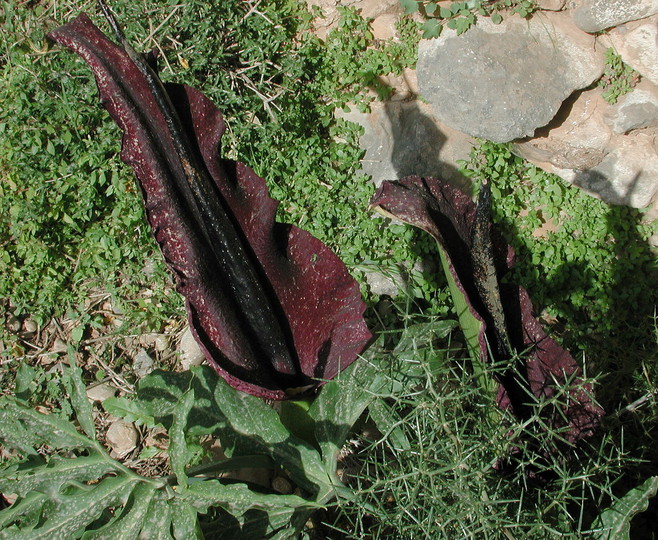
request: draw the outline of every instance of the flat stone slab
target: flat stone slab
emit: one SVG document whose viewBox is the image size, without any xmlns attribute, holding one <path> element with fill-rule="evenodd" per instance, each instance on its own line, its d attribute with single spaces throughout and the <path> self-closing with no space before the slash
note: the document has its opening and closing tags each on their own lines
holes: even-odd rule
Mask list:
<svg viewBox="0 0 658 540">
<path fill-rule="evenodd" d="M 612 46 L 621 56 L 624 62 L 640 73 L 643 77 L 658 85 L 658 15 L 646 20 L 626 24 L 610 31 L 608 37 Z"/>
<path fill-rule="evenodd" d="M 621 134 L 627 133 L 633 130 L 658 126 L 658 87 L 647 81 L 642 81 L 632 92 L 622 97 L 616 105 L 610 107 L 605 115 L 605 119 L 611 127 L 614 133 Z"/>
<path fill-rule="evenodd" d="M 644 208 L 652 205 L 654 209 L 658 209 L 658 148 L 658 129 L 649 129 L 634 131 L 627 135 L 615 135 L 609 145 L 610 150 L 597 166 L 587 170 L 561 169 L 549 162 L 534 163 L 547 172 L 558 175 L 567 182 L 577 186 L 594 196 L 610 204 L 631 206 L 637 208 Z"/>
<path fill-rule="evenodd" d="M 594 33 L 632 21 L 648 17 L 658 12 L 658 3 L 654 0 L 583 0 L 574 12 L 573 17 L 577 26 L 586 32 Z"/>
<path fill-rule="evenodd" d="M 521 156 L 533 162 L 550 162 L 556 167 L 562 169 L 587 170 L 599 164 L 608 151 L 608 145 L 612 134 L 610 129 L 603 119 L 603 111 L 608 110 L 610 106 L 603 100 L 599 87 L 576 93 L 565 101 L 562 108 L 548 126 L 539 130 L 534 138 L 514 145 Z"/>
<path fill-rule="evenodd" d="M 606 202 L 641 208 L 648 206 L 658 193 L 658 154 L 656 146 L 656 131 L 645 131 L 632 134 L 623 138 L 617 146 L 595 167 L 587 171 L 577 171 L 573 180 L 574 184 L 596 195 Z"/>
<path fill-rule="evenodd" d="M 420 42 L 417 70 L 420 93 L 431 105 L 436 117 L 449 126 L 470 135 L 498 142 L 505 142 L 533 135 L 536 129 L 546 125 L 556 114 L 564 100 L 576 90 L 587 87 L 602 75 L 604 64 L 603 53 L 594 48 L 594 38 L 575 27 L 570 19 L 552 14 L 538 14 L 529 21 L 513 16 L 507 17 L 502 24 L 494 25 L 488 18 L 480 18 L 476 26 L 460 36 L 453 31 L 445 30 L 439 38 Z"/>
</svg>

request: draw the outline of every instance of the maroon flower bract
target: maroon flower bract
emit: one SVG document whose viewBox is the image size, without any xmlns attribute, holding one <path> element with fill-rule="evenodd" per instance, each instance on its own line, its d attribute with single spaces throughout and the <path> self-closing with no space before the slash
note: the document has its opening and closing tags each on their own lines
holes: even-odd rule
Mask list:
<svg viewBox="0 0 658 540">
<path fill-rule="evenodd" d="M 331 378 L 354 361 L 371 336 L 363 319 L 364 306 L 357 284 L 338 257 L 320 241 L 297 227 L 274 222 L 278 203 L 269 197 L 265 182 L 244 164 L 219 158 L 224 124 L 220 111 L 199 91 L 183 85 L 167 84 L 165 90 L 183 129 L 187 142 L 194 154 L 194 166 L 202 169 L 200 178 L 207 181 L 200 191 L 209 196 L 197 203 L 225 211 L 234 236 L 240 244 L 240 260 L 258 279 L 258 293 L 266 298 L 290 354 L 286 362 L 267 356 L 256 338 L 274 329 L 253 323 L 235 299 L 236 290 L 217 256 L 217 242 L 199 221 L 194 200 L 186 191 L 185 167 L 190 165 L 179 154 L 165 115 L 148 80 L 126 51 L 109 40 L 84 14 L 52 32 L 49 37 L 81 55 L 94 72 L 102 103 L 124 132 L 121 157 L 136 173 L 142 192 L 149 222 L 167 263 L 175 275 L 178 290 L 185 296 L 190 326 L 209 362 L 226 381 L 239 390 L 268 399 L 285 399 L 300 390 L 308 390 Z"/>
<path fill-rule="evenodd" d="M 510 366 L 509 375 L 503 375 L 500 379 L 498 402 L 502 408 L 510 408 L 518 417 L 527 418 L 531 414 L 530 401 L 553 397 L 560 387 L 566 387 L 568 394 L 563 409 L 552 411 L 553 417 L 547 421 L 556 427 L 563 428 L 562 437 L 570 443 L 591 435 L 604 412 L 593 400 L 591 384 L 583 384 L 580 368 L 571 355 L 546 334 L 538 320 L 534 317 L 532 303 L 526 290 L 520 286 L 503 282 L 500 278 L 514 266 L 514 253 L 489 222 L 492 253 L 497 275 L 500 298 L 507 323 L 507 334 L 512 347 L 524 360 L 524 366 Z M 441 179 L 412 176 L 393 182 L 384 182 L 370 203 L 387 214 L 424 230 L 433 236 L 445 253 L 450 273 L 458 289 L 464 296 L 473 317 L 482 323 L 478 337 L 479 354 L 482 361 L 490 356 L 489 351 L 496 357 L 506 348 L 498 342 L 500 333 L 494 331 L 494 316 L 475 282 L 474 246 L 473 233 L 476 221 L 476 205 L 470 196 Z M 510 359 L 497 357 L 498 361 L 509 361 Z"/>
</svg>

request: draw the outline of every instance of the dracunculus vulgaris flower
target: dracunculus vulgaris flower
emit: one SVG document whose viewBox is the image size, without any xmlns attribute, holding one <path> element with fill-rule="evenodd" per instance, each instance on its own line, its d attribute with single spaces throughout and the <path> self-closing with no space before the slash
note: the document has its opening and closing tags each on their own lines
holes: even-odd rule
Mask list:
<svg viewBox="0 0 658 540">
<path fill-rule="evenodd" d="M 542 408 L 544 424 L 560 430 L 560 437 L 571 444 L 592 435 L 604 413 L 603 409 L 595 402 L 591 383 L 583 381 L 581 369 L 569 352 L 548 335 L 535 315 L 529 294 L 523 287 L 505 280 L 516 262 L 514 252 L 491 222 L 491 194 L 488 180 L 484 182 L 476 204 L 469 195 L 440 178 L 410 176 L 397 181 L 384 181 L 370 203 L 381 212 L 428 232 L 437 242 L 443 257 L 442 262 L 451 283 L 450 288 L 456 305 L 461 325 L 467 338 L 472 344 L 472 354 L 482 361 L 489 359 L 508 365 L 506 371 L 498 376 L 498 402 L 501 408 L 509 410 L 526 421 L 535 413 L 531 403 L 551 399 L 564 393 L 566 397 L 555 401 L 555 406 Z"/>
<path fill-rule="evenodd" d="M 190 327 L 207 360 L 228 383 L 239 390 L 268 399 L 284 399 L 311 391 L 352 363 L 371 337 L 363 318 L 365 308 L 357 284 L 339 258 L 319 240 L 299 228 L 274 221 L 278 203 L 269 197 L 265 182 L 244 164 L 220 158 L 220 143 L 225 127 L 221 113 L 201 92 L 181 84 L 162 84 L 151 60 L 131 49 L 113 18 L 106 12 L 119 44 L 108 39 L 84 13 L 48 36 L 81 56 L 94 72 L 102 103 L 123 132 L 121 159 L 136 171 L 150 225 L 167 264 L 175 276 L 178 290 L 185 298 Z"/>
</svg>

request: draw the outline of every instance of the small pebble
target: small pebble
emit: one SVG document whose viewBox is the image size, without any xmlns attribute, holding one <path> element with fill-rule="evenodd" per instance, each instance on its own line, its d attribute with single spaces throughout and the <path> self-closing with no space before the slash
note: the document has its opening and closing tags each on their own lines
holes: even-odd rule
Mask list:
<svg viewBox="0 0 658 540">
<path fill-rule="evenodd" d="M 113 454 L 117 457 L 123 457 L 136 448 L 139 434 L 137 430 L 133 424 L 124 420 L 117 420 L 110 425 L 106 433 L 105 438 L 107 443 L 111 448 Z"/>
<path fill-rule="evenodd" d="M 14 332 L 15 333 L 19 331 L 21 327 L 21 324 L 19 320 L 13 315 L 9 315 L 6 320 L 7 327 L 10 332 Z"/>
<path fill-rule="evenodd" d="M 155 265 L 155 261 L 151 259 L 147 259 L 144 265 L 142 270 L 144 274 L 148 277 L 150 277 L 154 274 L 156 269 Z"/>
<path fill-rule="evenodd" d="M 63 353 L 67 352 L 68 348 L 66 342 L 65 342 L 60 338 L 56 338 L 50 350 L 50 352 L 55 353 Z"/>
<path fill-rule="evenodd" d="M 154 346 L 157 352 L 162 352 L 169 348 L 169 342 L 168 337 L 164 334 L 158 334 L 155 338 L 154 342 Z"/>
<path fill-rule="evenodd" d="M 133 361 L 133 369 L 135 374 L 138 378 L 142 378 L 149 374 L 154 368 L 154 361 L 144 349 L 139 349 L 139 350 Z"/>
<path fill-rule="evenodd" d="M 142 334 L 138 337 L 138 341 L 141 346 L 146 349 L 150 348 L 154 343 L 156 335 L 157 334 L 151 333 L 145 333 L 147 334 Z"/>
<path fill-rule="evenodd" d="M 38 325 L 34 320 L 30 319 L 26 319 L 23 323 L 23 331 L 28 334 L 34 334 L 38 329 Z"/>
<path fill-rule="evenodd" d="M 191 366 L 201 365 L 204 360 L 204 355 L 193 336 L 189 326 L 182 335 L 178 349 L 180 356 L 181 367 L 185 370 L 189 370 Z"/>
<path fill-rule="evenodd" d="M 111 397 L 114 397 L 117 391 L 117 389 L 108 383 L 103 383 L 90 387 L 86 390 L 86 394 L 89 399 L 95 402 L 102 402 Z"/>
</svg>

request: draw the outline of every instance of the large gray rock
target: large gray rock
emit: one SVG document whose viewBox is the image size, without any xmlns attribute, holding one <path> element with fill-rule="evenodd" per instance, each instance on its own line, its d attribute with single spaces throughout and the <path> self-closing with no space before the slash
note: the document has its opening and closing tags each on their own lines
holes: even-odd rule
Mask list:
<svg viewBox="0 0 658 540">
<path fill-rule="evenodd" d="M 572 182 L 576 185 L 612 204 L 622 204 L 640 208 L 648 206 L 655 198 L 658 193 L 658 148 L 656 147 L 658 139 L 658 132 L 643 130 L 619 137 L 618 143 L 613 146 L 613 150 L 595 167 L 587 171 L 576 171 L 572 178 Z"/>
<path fill-rule="evenodd" d="M 626 133 L 635 129 L 640 129 L 658 125 L 658 87 L 648 82 L 643 81 L 630 93 L 622 97 L 617 104 L 608 108 L 606 112 L 605 119 L 615 133 L 620 134 Z"/>
<path fill-rule="evenodd" d="M 584 0 L 573 13 L 573 19 L 577 26 L 585 32 L 594 33 L 632 21 L 648 17 L 658 12 L 658 2 L 654 0 Z"/>
<path fill-rule="evenodd" d="M 603 100 L 599 87 L 576 94 L 565 102 L 560 111 L 547 127 L 539 130 L 536 137 L 522 143 L 515 145 L 517 150 L 524 158 L 534 162 L 551 162 L 556 168 L 565 169 L 585 170 L 597 166 L 607 153 L 607 145 L 611 138 L 611 131 L 603 119 L 603 112 L 610 106 Z"/>
<path fill-rule="evenodd" d="M 481 18 L 475 27 L 458 37 L 454 31 L 445 31 L 438 39 L 422 41 L 419 47 L 418 80 L 421 95 L 429 101 L 437 118 L 446 124 L 469 135 L 485 138 L 497 142 L 505 142 L 533 135 L 536 129 L 546 125 L 556 114 L 564 100 L 576 90 L 586 87 L 602 75 L 604 64 L 603 53 L 594 47 L 594 38 L 577 29 L 568 18 L 555 13 L 539 14 L 528 21 L 515 17 L 507 17 L 501 25 L 495 25 L 486 18 Z"/>
<path fill-rule="evenodd" d="M 364 133 L 360 140 L 360 146 L 366 151 L 362 161 L 363 173 L 370 175 L 377 186 L 385 180 L 398 179 L 408 175 L 437 176 L 464 186 L 467 181 L 458 171 L 458 161 L 468 159 L 469 153 L 473 145 L 471 138 L 440 123 L 432 116 L 430 107 L 418 101 L 396 102 L 374 103 L 369 114 L 353 111 L 349 113 L 340 113 L 341 117 L 358 123 L 364 127 Z"/>
</svg>

